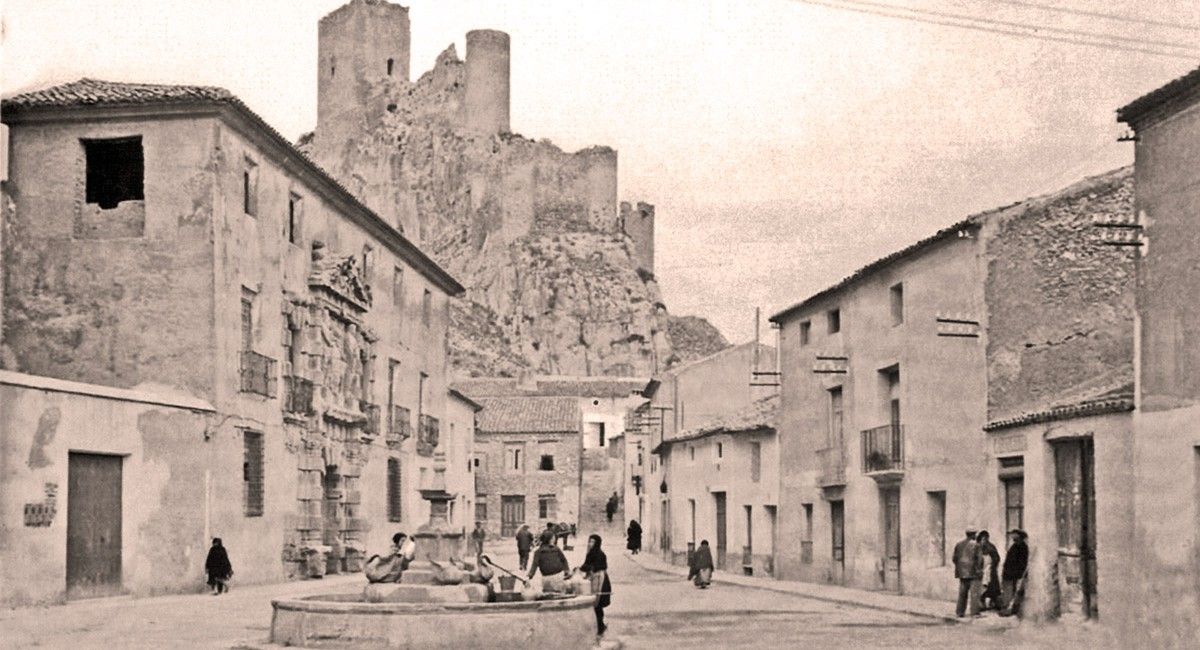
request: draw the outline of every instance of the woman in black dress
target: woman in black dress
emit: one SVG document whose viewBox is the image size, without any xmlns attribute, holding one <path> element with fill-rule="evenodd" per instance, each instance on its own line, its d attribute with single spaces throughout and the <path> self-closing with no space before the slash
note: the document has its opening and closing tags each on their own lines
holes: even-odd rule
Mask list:
<svg viewBox="0 0 1200 650">
<path fill-rule="evenodd" d="M 607 627 L 604 621 L 603 609 L 611 604 L 611 584 L 607 574 L 607 560 L 606 555 L 601 549 L 601 536 L 593 534 L 588 538 L 588 548 L 584 563 L 579 567 L 591 583 L 592 591 L 597 597 L 594 608 L 597 624 L 598 635 L 603 635 Z"/>
<path fill-rule="evenodd" d="M 206 560 L 206 571 L 208 575 L 208 585 L 213 588 L 213 595 L 218 595 L 228 591 L 228 582 L 232 576 L 233 572 L 229 558 L 220 538 L 213 538 L 211 547 Z"/>
</svg>

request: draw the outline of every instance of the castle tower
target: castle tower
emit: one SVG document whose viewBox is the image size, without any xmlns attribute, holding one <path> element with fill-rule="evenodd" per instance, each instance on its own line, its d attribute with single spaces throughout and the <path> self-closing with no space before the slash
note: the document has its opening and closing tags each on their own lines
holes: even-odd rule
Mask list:
<svg viewBox="0 0 1200 650">
<path fill-rule="evenodd" d="M 490 135 L 510 131 L 510 38 L 508 34 L 494 30 L 472 30 L 466 36 L 465 79 L 465 117 L 467 131 L 481 135 Z"/>
<path fill-rule="evenodd" d="M 410 27 L 408 8 L 382 0 L 352 0 L 319 21 L 318 50 L 318 115 L 317 132 L 330 135 L 339 133 L 340 129 L 330 129 L 335 123 L 358 124 L 373 113 L 382 113 L 386 108 L 386 98 L 372 96 L 372 86 L 388 79 L 409 82 L 410 48 Z"/>
</svg>

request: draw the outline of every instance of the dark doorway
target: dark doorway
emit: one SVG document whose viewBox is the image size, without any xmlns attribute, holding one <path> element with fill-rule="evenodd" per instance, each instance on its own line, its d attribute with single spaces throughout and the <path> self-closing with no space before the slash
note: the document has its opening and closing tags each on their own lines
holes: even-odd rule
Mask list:
<svg viewBox="0 0 1200 650">
<path fill-rule="evenodd" d="M 901 539 L 900 518 L 900 488 L 889 488 L 880 491 L 883 514 L 884 544 L 884 589 L 891 591 L 900 592 Z"/>
<path fill-rule="evenodd" d="M 1091 438 L 1060 441 L 1054 443 L 1055 471 L 1055 506 L 1058 543 L 1058 573 L 1061 613 L 1065 616 L 1075 615 L 1084 618 L 1096 618 L 1098 614 L 1096 593 L 1097 584 L 1095 510 L 1095 499 L 1093 473 L 1093 444 Z"/>
<path fill-rule="evenodd" d="M 844 501 L 839 500 L 830 502 L 830 509 L 832 545 L 831 571 L 830 580 L 835 584 L 843 584 L 845 560 L 844 553 L 845 548 L 844 529 Z"/>
<path fill-rule="evenodd" d="M 501 522 L 501 536 L 506 538 L 514 536 L 521 525 L 525 524 L 525 499 L 524 495 L 502 495 Z"/>
<path fill-rule="evenodd" d="M 337 466 L 327 466 L 324 476 L 323 525 L 323 536 L 322 543 L 333 550 L 327 555 L 326 574 L 333 574 L 339 573 L 341 566 L 341 545 L 340 538 L 341 522 L 340 511 L 342 492 L 341 479 Z"/>
<path fill-rule="evenodd" d="M 112 595 L 121 592 L 122 551 L 122 457 L 116 456 L 71 452 L 69 456 L 68 469 L 67 557 L 66 568 L 67 598 L 83 598 Z"/>
<path fill-rule="evenodd" d="M 727 527 L 726 494 L 723 492 L 715 492 L 713 495 L 715 500 L 716 518 L 716 550 L 717 556 L 716 560 L 717 568 L 724 570 L 726 567 L 727 543 Z"/>
</svg>

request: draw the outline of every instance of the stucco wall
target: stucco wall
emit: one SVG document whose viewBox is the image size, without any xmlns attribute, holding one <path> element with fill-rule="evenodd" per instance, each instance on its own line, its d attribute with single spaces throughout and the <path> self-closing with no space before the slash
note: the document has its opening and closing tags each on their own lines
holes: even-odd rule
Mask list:
<svg viewBox="0 0 1200 650">
<path fill-rule="evenodd" d="M 25 123 L 11 126 L 11 176 L 5 187 L 14 201 L 4 240 L 5 290 L 5 348 L 18 371 L 123 387 L 151 381 L 175 385 L 211 400 L 215 396 L 213 346 L 213 213 L 217 195 L 214 172 L 216 131 L 211 120 L 183 118 L 140 122 L 87 121 L 67 123 Z M 85 201 L 86 159 L 81 139 L 123 137 L 141 135 L 144 158 L 144 201 L 125 201 L 117 209 L 103 211 Z"/>
<path fill-rule="evenodd" d="M 204 583 L 203 568 L 211 534 L 220 528 L 222 516 L 212 503 L 227 497 L 238 499 L 228 488 L 228 472 L 212 471 L 219 441 L 205 441 L 211 417 L 208 413 L 176 407 L 35 388 L 0 381 L 0 500 L 0 584 L 0 602 L 7 607 L 63 601 L 66 596 L 67 525 L 69 501 L 68 456 L 71 451 L 116 455 L 122 457 L 122 590 L 135 595 L 201 590 Z M 255 568 L 243 552 L 246 547 L 236 542 L 230 546 L 231 561 L 241 579 L 255 580 Z M 54 505 L 48 526 L 30 526 L 22 520 L 26 504 Z"/>
<path fill-rule="evenodd" d="M 832 579 L 830 499 L 842 499 L 845 507 L 845 584 L 861 588 L 880 589 L 883 536 L 879 485 L 862 471 L 861 431 L 889 423 L 888 406 L 880 370 L 898 364 L 905 465 L 900 488 L 901 588 L 904 593 L 948 599 L 954 592 L 952 568 L 935 564 L 929 542 L 929 491 L 946 491 L 946 531 L 960 530 L 984 512 L 984 486 L 977 480 L 984 464 L 983 420 L 986 407 L 986 375 L 983 338 L 939 337 L 938 317 L 980 320 L 980 331 L 987 331 L 977 239 L 958 237 L 941 241 L 917 255 L 899 261 L 781 321 L 782 392 L 780 418 L 780 539 L 790 540 L 778 550 L 779 575 L 783 578 L 823 582 Z M 816 453 L 829 445 L 829 388 L 843 387 L 843 449 L 845 486 L 824 491 L 817 484 L 821 469 Z M 846 374 L 814 374 L 816 356 L 848 357 Z M 804 504 L 813 506 L 812 564 L 801 563 L 801 540 L 806 539 Z M 889 289 L 897 283 L 903 283 L 903 324 L 893 325 Z M 841 332 L 828 334 L 826 312 L 840 308 Z M 799 345 L 800 322 L 811 321 L 810 343 Z"/>
</svg>

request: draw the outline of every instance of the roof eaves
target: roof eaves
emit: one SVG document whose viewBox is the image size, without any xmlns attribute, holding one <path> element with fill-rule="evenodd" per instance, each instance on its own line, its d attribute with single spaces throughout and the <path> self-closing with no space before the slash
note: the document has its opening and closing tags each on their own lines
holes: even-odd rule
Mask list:
<svg viewBox="0 0 1200 650">
<path fill-rule="evenodd" d="M 1160 118 L 1181 109 L 1187 104 L 1194 102 L 1200 95 L 1200 67 L 1162 86 L 1139 97 L 1116 111 L 1118 121 L 1127 124 L 1136 130 L 1140 128 L 1151 118 Z"/>
<path fill-rule="evenodd" d="M 481 411 L 485 408 L 477 402 L 471 399 L 459 391 L 453 388 L 448 389 L 448 394 L 452 397 L 457 399 L 471 407 L 476 413 Z"/>
<path fill-rule="evenodd" d="M 1135 406 L 1133 397 L 1122 397 L 1113 399 L 1069 405 L 1061 406 L 1041 411 L 1024 414 L 1011 418 L 990 422 L 984 425 L 983 430 L 989 432 L 1020 426 L 1114 413 L 1129 412 L 1134 410 Z"/>
</svg>

